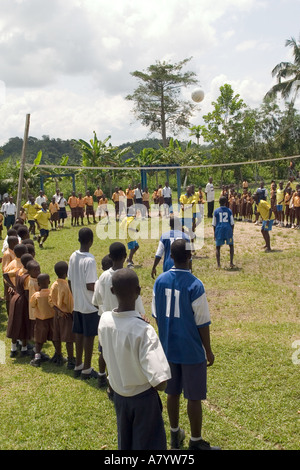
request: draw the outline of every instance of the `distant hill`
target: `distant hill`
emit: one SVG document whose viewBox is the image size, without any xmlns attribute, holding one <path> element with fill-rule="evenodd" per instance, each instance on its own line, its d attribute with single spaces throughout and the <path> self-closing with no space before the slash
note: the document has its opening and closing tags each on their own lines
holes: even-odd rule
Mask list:
<svg viewBox="0 0 300 470">
<path fill-rule="evenodd" d="M 41 164 L 42 163 L 58 164 L 64 154 L 68 155 L 69 157 L 68 165 L 80 165 L 81 161 L 81 156 L 79 152 L 72 144 L 72 140 L 63 140 L 59 138 L 53 139 L 55 138 L 50 139 L 49 136 L 43 136 L 41 140 L 31 136 L 28 139 L 26 159 L 27 163 L 32 163 L 36 157 L 38 152 L 41 150 L 43 155 Z M 13 137 L 4 145 L 0 148 L 3 152 L 0 156 L 0 161 L 10 157 L 15 160 L 19 160 L 22 152 L 23 139 L 18 137 Z M 135 154 L 139 154 L 144 148 L 153 148 L 158 149 L 161 141 L 157 139 L 146 139 L 133 142 L 128 142 L 118 146 L 121 149 L 131 146 L 132 151 L 127 153 L 124 157 L 126 159 L 133 157 Z"/>
</svg>

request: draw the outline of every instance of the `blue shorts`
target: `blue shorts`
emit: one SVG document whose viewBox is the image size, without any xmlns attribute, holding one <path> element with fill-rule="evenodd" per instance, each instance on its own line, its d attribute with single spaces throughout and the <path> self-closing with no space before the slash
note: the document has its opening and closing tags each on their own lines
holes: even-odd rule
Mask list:
<svg viewBox="0 0 300 470">
<path fill-rule="evenodd" d="M 48 236 L 49 234 L 49 230 L 45 229 L 40 229 L 40 235 L 44 237 L 44 236 Z"/>
<path fill-rule="evenodd" d="M 193 218 L 185 217 L 183 218 L 182 219 L 182 227 L 184 226 L 189 229 L 192 229 L 193 225 Z"/>
<path fill-rule="evenodd" d="M 276 205 L 276 210 L 279 212 L 283 210 L 283 205 Z"/>
<path fill-rule="evenodd" d="M 139 248 L 139 245 L 137 241 L 135 240 L 128 242 L 127 246 L 129 250 L 130 249 L 131 250 L 132 249 Z"/>
<path fill-rule="evenodd" d="M 224 245 L 226 241 L 227 246 L 228 245 L 233 245 L 233 237 L 230 237 L 226 238 L 218 239 L 216 238 L 215 242 L 217 247 Z"/>
<path fill-rule="evenodd" d="M 81 334 L 88 337 L 91 336 L 97 336 L 98 332 L 99 316 L 98 311 L 93 313 L 82 313 L 77 311 L 73 311 L 73 321 L 72 332 L 76 334 Z"/>
<path fill-rule="evenodd" d="M 171 379 L 168 380 L 165 392 L 171 395 L 180 395 L 183 389 L 185 399 L 196 400 L 205 400 L 207 392 L 207 363 L 205 361 L 199 364 L 179 364 L 169 363 L 171 371 Z"/>
<path fill-rule="evenodd" d="M 270 221 L 264 220 L 262 223 L 262 230 L 266 231 L 270 231 L 272 230 L 273 222 L 274 224 L 274 219 L 272 220 L 268 220 Z"/>
</svg>

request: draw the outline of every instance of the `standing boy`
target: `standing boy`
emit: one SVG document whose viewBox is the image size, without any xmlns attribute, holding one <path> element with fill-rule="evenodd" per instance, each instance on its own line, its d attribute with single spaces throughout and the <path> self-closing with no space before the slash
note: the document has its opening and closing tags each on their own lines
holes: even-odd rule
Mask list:
<svg viewBox="0 0 300 470">
<path fill-rule="evenodd" d="M 214 236 L 216 247 L 216 256 L 218 268 L 220 268 L 220 250 L 222 245 L 226 242 L 230 249 L 230 267 L 233 268 L 234 266 L 233 262 L 234 252 L 233 232 L 234 228 L 234 220 L 232 212 L 226 205 L 227 201 L 226 197 L 221 196 L 219 200 L 220 207 L 214 211 L 212 224 L 214 231 Z"/>
<path fill-rule="evenodd" d="M 174 260 L 175 267 L 160 275 L 155 282 L 153 291 L 152 314 L 156 320 L 160 339 L 170 366 L 172 377 L 168 382 L 166 390 L 167 396 L 167 407 L 171 431 L 171 449 L 179 449 L 185 437 L 185 433 L 179 426 L 179 413 L 180 397 L 183 388 L 184 395 L 187 400 L 187 409 L 190 425 L 191 437 L 188 449 L 195 450 L 209 450 L 213 449 L 207 442 L 202 439 L 202 400 L 206 399 L 207 366 L 211 366 L 215 360 L 210 344 L 209 326 L 211 322 L 208 304 L 204 287 L 201 281 L 188 271 L 192 251 L 186 249 L 186 240 L 175 240 L 171 247 L 171 254 Z"/>
<path fill-rule="evenodd" d="M 99 321 L 98 312 L 92 301 L 95 283 L 98 278 L 95 257 L 89 252 L 93 242 L 93 231 L 89 228 L 83 228 L 79 230 L 78 239 L 81 247 L 70 256 L 68 271 L 68 278 L 74 301 L 73 322 L 73 333 L 75 333 L 76 365 L 74 369 L 74 375 L 83 379 L 87 379 L 93 377 L 98 379 L 98 373 L 94 371 L 91 366 L 94 339 L 97 334 Z"/>
<path fill-rule="evenodd" d="M 262 221 L 262 227 L 261 232 L 265 241 L 265 245 L 264 247 L 266 252 L 271 252 L 270 239 L 270 235 L 269 233 L 272 229 L 273 224 L 275 216 L 271 207 L 266 200 L 260 198 L 259 194 L 255 193 L 252 197 L 257 205 L 257 213 L 261 215 Z"/>
<path fill-rule="evenodd" d="M 39 247 L 42 248 L 44 243 L 48 237 L 49 233 L 49 221 L 51 217 L 49 210 L 47 210 L 47 205 L 45 201 L 44 203 L 43 201 L 41 210 L 38 211 L 34 218 L 40 231 L 38 238 Z"/>
<path fill-rule="evenodd" d="M 161 402 L 157 390 L 164 390 L 167 381 L 170 377 L 170 370 L 160 342 L 153 327 L 142 319 L 139 312 L 135 310 L 135 304 L 140 292 L 139 279 L 134 271 L 124 268 L 115 272 L 112 278 L 112 291 L 118 299 L 118 307 L 111 311 L 103 312 L 99 324 L 99 341 L 103 349 L 103 354 L 108 369 L 110 385 L 114 391 L 114 403 L 117 417 L 118 439 L 118 450 L 166 450 L 166 441 Z"/>
</svg>

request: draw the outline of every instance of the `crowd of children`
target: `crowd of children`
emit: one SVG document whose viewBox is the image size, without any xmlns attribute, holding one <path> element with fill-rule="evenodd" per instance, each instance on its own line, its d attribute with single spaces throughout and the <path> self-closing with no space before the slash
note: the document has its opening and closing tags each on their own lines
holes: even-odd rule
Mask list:
<svg viewBox="0 0 300 470">
<path fill-rule="evenodd" d="M 210 348 L 209 333 L 210 316 L 203 284 L 190 271 L 191 252 L 183 238 L 172 243 L 171 248 L 174 267 L 166 271 L 154 283 L 152 313 L 158 324 L 158 335 L 145 318 L 138 277 L 131 269 L 122 268 L 127 258 L 128 267 L 132 266 L 132 256 L 138 248 L 138 244 L 131 245 L 128 237 L 129 259 L 125 245 L 119 242 L 112 243 L 102 262 L 103 273 L 98 278 L 96 261 L 90 250 L 93 244 L 93 231 L 88 227 L 81 228 L 78 234 L 79 248 L 71 254 L 69 262 L 57 261 L 53 268 L 57 278 L 51 285 L 49 273 L 45 273 L 35 256 L 34 242 L 30 237 L 37 238 L 40 247 L 48 237 L 48 222 L 56 229 L 64 224 L 67 204 L 71 210 L 71 225 L 79 225 L 79 218 L 83 226 L 84 207 L 88 219 L 107 215 L 107 198 L 98 186 L 94 195 L 97 199 L 99 211 L 94 211 L 93 197 L 88 191 L 84 198 L 73 193 L 67 201 L 61 192 L 52 198 L 49 207 L 42 192 L 38 201 L 32 198 L 23 206 L 30 228 L 25 225 L 25 217 L 18 218 L 9 230 L 3 244 L 2 268 L 5 300 L 8 317 L 6 336 L 11 340 L 10 357 L 28 357 L 33 367 L 39 367 L 45 360 L 60 366 L 66 363 L 67 368 L 74 371 L 74 376 L 82 379 L 97 378 L 99 387 L 106 387 L 109 398 L 114 401 L 117 418 L 119 450 L 166 449 L 166 438 L 161 415 L 161 405 L 157 390 L 165 390 L 168 395 L 168 410 L 171 429 L 171 448 L 178 449 L 182 444 L 185 432 L 179 427 L 178 410 L 181 390 L 179 369 L 182 365 L 190 410 L 189 416 L 191 428 L 190 449 L 213 449 L 201 436 L 201 401 L 206 398 L 206 366 L 214 364 L 214 356 Z M 238 193 L 233 186 L 221 188 L 220 207 L 214 212 L 213 221 L 217 260 L 220 266 L 220 248 L 225 241 L 230 246 L 231 264 L 233 268 L 233 235 L 234 219 L 259 223 L 257 207 L 260 201 L 270 197 L 270 207 L 279 226 L 300 228 L 300 185 L 291 180 L 286 184 L 272 182 L 269 195 L 262 182 L 254 195 L 249 190 L 248 183 L 244 180 L 242 192 Z M 129 208 L 135 203 L 149 208 L 150 194 L 138 186 L 134 189 L 129 188 L 123 193 L 116 187 L 113 197 L 116 220 L 122 215 L 124 198 L 130 199 Z M 179 199 L 182 205 L 191 204 L 191 230 L 199 213 L 203 217 L 205 200 L 202 189 L 189 186 L 185 195 Z M 164 208 L 164 215 L 169 215 L 172 204 L 172 194 L 167 184 L 152 194 L 153 203 Z M 99 373 L 92 368 L 92 357 L 95 337 L 99 339 Z M 125 211 L 124 231 L 136 230 L 131 216 Z M 54 344 L 54 355 L 50 358 L 42 349 L 49 340 Z M 182 357 L 179 345 L 175 345 L 175 335 L 186 345 Z M 228 219 L 229 228 L 217 223 Z M 140 418 L 137 426 L 132 417 L 135 413 Z M 62 344 L 66 347 L 67 359 L 63 356 Z M 37 224 L 39 235 L 34 232 Z M 196 370 L 198 379 L 194 380 Z"/>
<path fill-rule="evenodd" d="M 255 193 L 260 195 L 258 199 L 269 200 L 273 212 L 275 216 L 275 220 L 274 225 L 281 227 L 291 228 L 296 229 L 300 229 L 300 185 L 295 181 L 294 177 L 290 177 L 286 184 L 281 180 L 278 184 L 274 181 L 271 182 L 269 191 L 265 188 L 263 180 L 260 184 Z M 258 218 L 256 212 L 256 205 L 254 200 L 254 192 L 249 191 L 249 186 L 247 181 L 243 181 L 242 187 L 242 191 L 237 191 L 233 185 L 223 186 L 220 194 L 226 198 L 226 206 L 230 208 L 233 214 L 234 220 L 239 221 L 245 221 L 258 223 Z"/>
</svg>

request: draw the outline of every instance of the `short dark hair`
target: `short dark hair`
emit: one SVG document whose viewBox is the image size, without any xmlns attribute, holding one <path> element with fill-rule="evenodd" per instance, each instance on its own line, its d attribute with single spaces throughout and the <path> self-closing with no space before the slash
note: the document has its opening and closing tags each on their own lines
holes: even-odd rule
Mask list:
<svg viewBox="0 0 300 470">
<path fill-rule="evenodd" d="M 55 272 L 58 277 L 59 278 L 64 276 L 67 275 L 68 270 L 68 266 L 67 262 L 63 261 L 60 261 L 55 264 L 54 269 Z"/>
<path fill-rule="evenodd" d="M 10 248 L 16 246 L 19 242 L 19 240 L 17 236 L 8 236 L 7 239 L 8 247 Z"/>
<path fill-rule="evenodd" d="M 137 274 L 132 270 L 128 268 L 123 268 L 114 272 L 112 279 L 112 286 L 114 290 L 115 295 L 124 298 L 131 294 L 135 290 L 139 287 L 139 280 Z"/>
<path fill-rule="evenodd" d="M 177 239 L 172 243 L 171 248 L 171 257 L 173 258 L 174 262 L 183 263 L 187 261 L 190 258 L 191 254 L 191 250 L 187 248 L 187 244 L 186 240 L 182 239 Z"/>
<path fill-rule="evenodd" d="M 105 255 L 102 259 L 101 263 L 103 271 L 104 270 L 106 270 L 110 268 L 111 266 L 112 268 L 113 262 L 109 254 L 107 255 Z"/>
<path fill-rule="evenodd" d="M 32 269 L 34 269 L 38 267 L 40 267 L 40 265 L 36 260 L 32 259 L 32 260 L 28 262 L 26 268 L 28 272 Z"/>
<path fill-rule="evenodd" d="M 227 199 L 225 196 L 221 196 L 219 199 L 219 203 L 221 207 L 222 206 L 226 205 Z"/>
<path fill-rule="evenodd" d="M 123 243 L 119 242 L 115 242 L 111 244 L 109 248 L 109 255 L 112 260 L 115 261 L 123 259 L 126 255 L 127 254 L 125 245 Z"/>
<path fill-rule="evenodd" d="M 32 239 L 28 238 L 27 238 L 23 240 L 22 239 L 21 243 L 27 245 L 33 245 L 34 247 L 34 241 Z"/>
<path fill-rule="evenodd" d="M 49 285 L 50 278 L 49 274 L 45 273 L 40 273 L 37 278 L 39 286 L 41 287 L 44 286 Z"/>
<path fill-rule="evenodd" d="M 17 231 L 17 234 L 21 239 L 25 237 L 28 238 L 29 232 L 28 228 L 26 227 L 28 226 L 20 226 Z"/>
<path fill-rule="evenodd" d="M 22 255 L 20 259 L 22 264 L 26 269 L 28 262 L 33 260 L 33 256 L 31 254 L 27 253 L 26 253 Z"/>
<path fill-rule="evenodd" d="M 14 252 L 17 258 L 21 258 L 22 255 L 28 252 L 27 247 L 26 245 L 21 244 L 17 244 L 14 248 Z"/>
<path fill-rule="evenodd" d="M 85 227 L 81 229 L 80 229 L 78 234 L 78 238 L 79 242 L 84 244 L 85 243 L 93 242 L 93 232 L 90 228 L 86 227 Z"/>
</svg>

